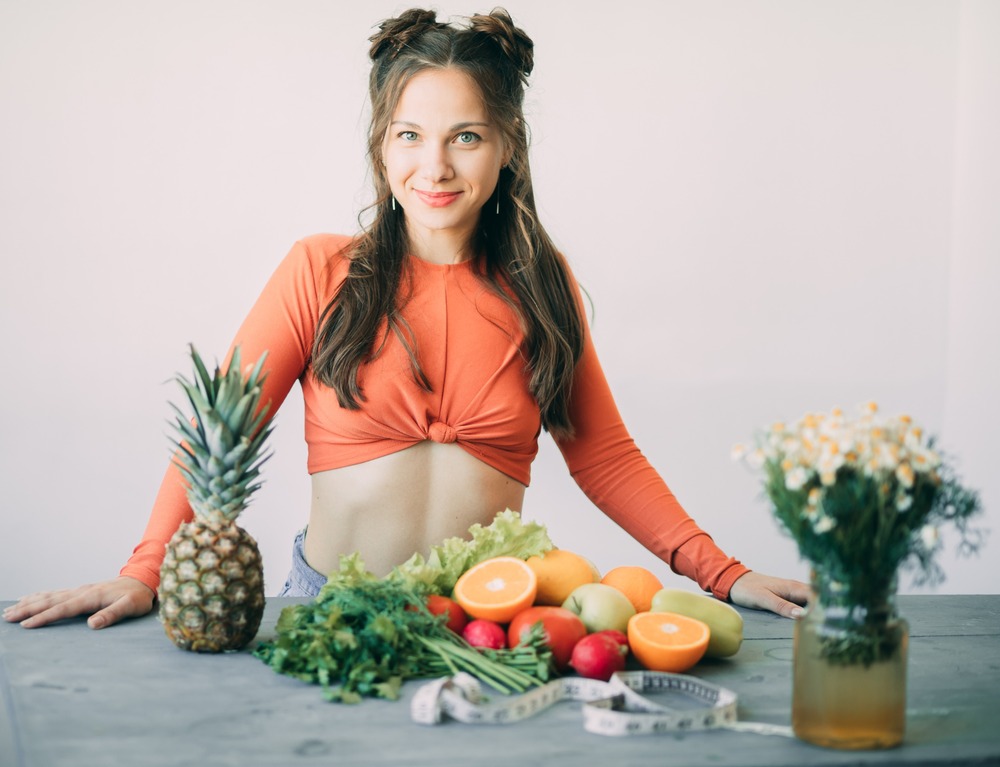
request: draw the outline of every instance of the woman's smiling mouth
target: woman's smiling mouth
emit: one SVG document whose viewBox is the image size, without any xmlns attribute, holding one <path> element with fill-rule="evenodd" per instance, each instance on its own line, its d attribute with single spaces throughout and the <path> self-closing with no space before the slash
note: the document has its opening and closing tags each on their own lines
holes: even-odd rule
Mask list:
<svg viewBox="0 0 1000 767">
<path fill-rule="evenodd" d="M 445 207 L 455 201 L 463 193 L 459 192 L 434 192 L 414 190 L 415 193 L 420 200 L 430 207 Z"/>
</svg>

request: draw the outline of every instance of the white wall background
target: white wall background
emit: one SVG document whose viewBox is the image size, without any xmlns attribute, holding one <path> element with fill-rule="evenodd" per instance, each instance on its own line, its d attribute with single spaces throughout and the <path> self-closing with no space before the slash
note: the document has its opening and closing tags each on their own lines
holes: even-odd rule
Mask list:
<svg viewBox="0 0 1000 767">
<path fill-rule="evenodd" d="M 593 297 L 597 346 L 627 422 L 641 447 L 695 517 L 725 549 L 762 571 L 803 578 L 807 571 L 759 498 L 758 478 L 729 460 L 730 447 L 772 420 L 875 398 L 887 412 L 908 412 L 938 436 L 987 503 L 983 526 L 996 529 L 1000 514 L 997 456 L 1000 325 L 1000 5 L 986 0 L 888 0 L 715 2 L 508 0 L 507 8 L 536 41 L 537 65 L 529 98 L 536 189 L 544 221 Z M 188 341 L 212 358 L 220 355 L 268 275 L 296 237 L 319 231 L 353 232 L 358 209 L 369 200 L 363 158 L 367 37 L 374 23 L 409 4 L 326 0 L 194 2 L 0 0 L 0 489 L 0 598 L 114 576 L 139 538 L 167 459 L 167 400 L 179 396 L 171 375 L 188 369 Z M 524 512 L 548 525 L 556 544 L 585 553 L 603 569 L 628 562 L 653 567 L 671 584 L 687 586 L 588 504 L 569 479 L 552 443 L 545 436 Z M 288 568 L 290 540 L 309 508 L 300 398 L 291 396 L 279 416 L 266 485 L 243 523 L 263 544 L 269 594 L 278 590 Z M 1000 582 L 995 536 L 977 559 L 944 558 L 947 593 L 996 593 Z M 489 9 L 448 4 L 438 6 L 444 15 Z"/>
</svg>

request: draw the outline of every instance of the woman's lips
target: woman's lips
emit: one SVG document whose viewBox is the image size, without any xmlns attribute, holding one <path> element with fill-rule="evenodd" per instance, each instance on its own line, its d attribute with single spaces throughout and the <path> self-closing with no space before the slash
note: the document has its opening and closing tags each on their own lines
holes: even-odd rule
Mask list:
<svg viewBox="0 0 1000 767">
<path fill-rule="evenodd" d="M 444 207 L 451 204 L 460 196 L 461 192 L 431 192 L 418 190 L 414 190 L 419 199 L 431 207 Z"/>
</svg>

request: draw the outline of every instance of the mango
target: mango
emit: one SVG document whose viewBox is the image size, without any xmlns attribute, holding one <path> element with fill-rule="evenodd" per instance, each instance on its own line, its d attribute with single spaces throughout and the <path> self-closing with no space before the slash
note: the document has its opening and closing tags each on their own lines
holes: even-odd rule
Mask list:
<svg viewBox="0 0 1000 767">
<path fill-rule="evenodd" d="M 651 606 L 651 612 L 673 612 L 702 621 L 708 625 L 710 630 L 710 639 L 705 657 L 725 658 L 736 654 L 743 642 L 743 619 L 739 612 L 729 604 L 708 596 L 678 589 L 664 588 L 653 595 Z"/>
</svg>

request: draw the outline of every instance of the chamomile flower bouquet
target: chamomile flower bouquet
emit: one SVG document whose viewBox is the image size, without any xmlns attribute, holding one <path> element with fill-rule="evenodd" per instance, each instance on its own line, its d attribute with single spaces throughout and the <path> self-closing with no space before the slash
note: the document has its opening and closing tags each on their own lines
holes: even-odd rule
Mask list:
<svg viewBox="0 0 1000 767">
<path fill-rule="evenodd" d="M 905 733 L 908 623 L 897 611 L 895 596 L 899 569 L 913 568 L 916 583 L 938 583 L 944 575 L 934 558 L 942 547 L 940 529 L 948 524 L 958 530 L 960 551 L 971 552 L 979 546 L 980 534 L 968 521 L 982 509 L 978 495 L 960 484 L 955 473 L 924 431 L 907 416 L 883 417 L 872 402 L 853 418 L 836 409 L 827 414 L 808 414 L 792 424 L 777 423 L 760 433 L 753 448 L 735 448 L 735 455 L 763 472 L 764 489 L 779 523 L 797 543 L 800 553 L 812 565 L 812 594 L 804 617 L 797 621 L 794 629 L 792 723 L 795 735 L 816 745 L 849 749 L 891 747 L 901 742 Z"/>
<path fill-rule="evenodd" d="M 854 418 L 835 408 L 831 413 L 807 414 L 793 424 L 776 423 L 759 434 L 753 448 L 735 447 L 733 456 L 764 472 L 764 489 L 780 525 L 796 541 L 801 555 L 818 571 L 844 589 L 847 600 L 860 605 L 893 589 L 900 568 L 914 569 L 914 584 L 940 583 L 944 573 L 934 559 L 942 547 L 940 530 L 950 524 L 958 531 L 960 553 L 970 553 L 978 547 L 981 534 L 968 523 L 982 509 L 978 493 L 961 486 L 954 472 L 922 428 L 907 416 L 884 417 L 874 403 L 867 403 Z"/>
</svg>

